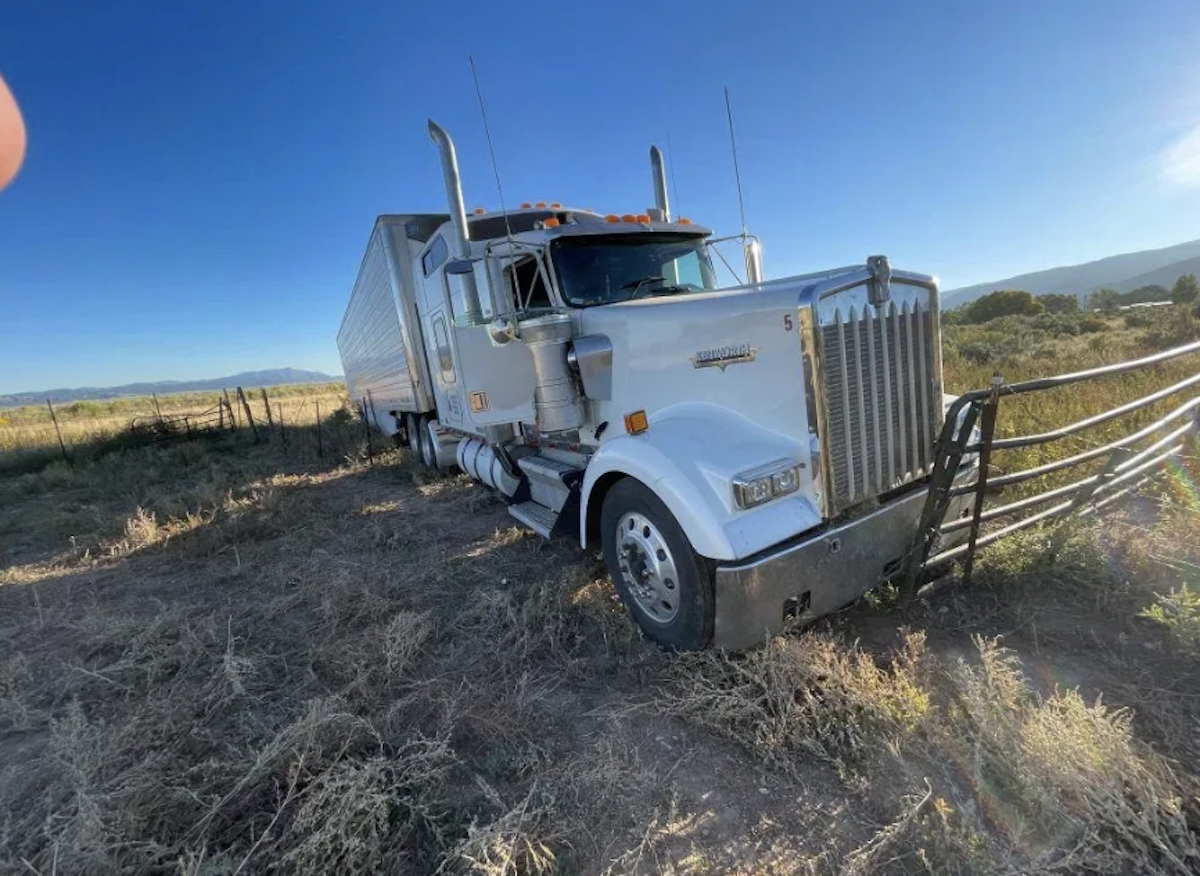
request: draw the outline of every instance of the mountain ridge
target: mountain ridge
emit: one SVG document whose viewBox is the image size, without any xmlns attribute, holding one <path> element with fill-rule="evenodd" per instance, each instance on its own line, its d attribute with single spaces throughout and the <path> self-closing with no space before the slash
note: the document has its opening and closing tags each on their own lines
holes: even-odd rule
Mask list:
<svg viewBox="0 0 1200 876">
<path fill-rule="evenodd" d="M 1115 255 L 1077 265 L 1061 266 L 948 290 L 942 294 L 942 306 L 947 309 L 963 305 L 998 289 L 1022 289 L 1035 295 L 1054 294 L 1069 294 L 1081 297 L 1099 288 L 1108 287 L 1124 292 L 1154 283 L 1169 287 L 1179 275 L 1200 271 L 1200 240 L 1193 240 L 1171 246 Z"/>
<path fill-rule="evenodd" d="M 224 389 L 238 386 L 249 387 L 271 386 L 302 383 L 332 382 L 342 378 L 321 372 L 287 367 L 243 372 L 222 377 L 185 380 L 145 381 L 110 387 L 80 387 L 0 394 L 0 408 L 43 404 L 48 400 L 56 404 L 85 400 L 106 400 L 123 397 Z"/>
</svg>

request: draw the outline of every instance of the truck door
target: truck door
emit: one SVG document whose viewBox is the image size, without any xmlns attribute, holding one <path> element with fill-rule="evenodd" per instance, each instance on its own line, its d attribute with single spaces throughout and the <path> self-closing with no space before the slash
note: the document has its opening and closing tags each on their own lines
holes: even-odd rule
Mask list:
<svg viewBox="0 0 1200 876">
<path fill-rule="evenodd" d="M 428 366 L 434 385 L 439 421 L 449 424 L 462 424 L 464 417 L 451 330 L 453 313 L 448 312 L 446 303 L 449 298 L 444 268 L 448 255 L 448 246 L 443 234 L 438 233 L 429 241 L 420 259 L 420 275 L 417 280 L 422 291 L 423 307 L 422 318 Z"/>
</svg>

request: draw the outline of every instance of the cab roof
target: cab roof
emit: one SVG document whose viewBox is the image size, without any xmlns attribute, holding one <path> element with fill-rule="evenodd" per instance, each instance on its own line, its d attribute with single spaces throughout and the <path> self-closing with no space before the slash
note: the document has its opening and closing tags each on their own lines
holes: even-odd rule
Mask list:
<svg viewBox="0 0 1200 876">
<path fill-rule="evenodd" d="M 581 235 L 641 233 L 648 232 L 670 232 L 701 236 L 709 236 L 712 230 L 686 220 L 667 222 L 654 221 L 646 214 L 602 215 L 591 210 L 582 210 L 555 204 L 548 207 L 541 206 L 508 211 L 476 212 L 467 217 L 471 241 L 482 241 L 503 238 L 509 234 L 522 235 L 528 232 L 542 232 L 550 238 Z"/>
</svg>

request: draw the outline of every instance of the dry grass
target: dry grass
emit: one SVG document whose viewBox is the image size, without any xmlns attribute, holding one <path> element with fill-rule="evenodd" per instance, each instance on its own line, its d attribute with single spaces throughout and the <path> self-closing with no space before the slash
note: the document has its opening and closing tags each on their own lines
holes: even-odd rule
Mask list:
<svg viewBox="0 0 1200 876">
<path fill-rule="evenodd" d="M 206 442 L 125 450 L 0 478 L 0 871 L 32 873 L 262 873 L 625 874 L 1196 873 L 1200 695 L 1187 587 L 1196 587 L 1195 514 L 1184 471 L 1175 486 L 1098 524 L 1031 533 L 982 553 L 972 590 L 950 590 L 900 617 L 864 606 L 745 654 L 664 655 L 642 643 L 596 558 L 514 528 L 497 498 L 463 478 L 421 474 L 396 450 L 366 462 L 360 425 L 327 421 L 324 458 L 317 458 L 311 430 L 256 446 L 247 434 Z"/>
<path fill-rule="evenodd" d="M 147 395 L 103 401 L 77 401 L 55 407 L 55 416 L 70 459 L 87 459 L 123 448 L 133 443 L 128 434 L 131 424 L 152 422 L 160 411 L 163 417 L 198 414 L 215 409 L 223 395 L 216 392 L 190 392 L 159 396 L 157 402 Z M 49 410 L 45 405 L 0 409 L 0 475 L 36 471 L 63 457 L 56 430 Z M 285 426 L 307 429 L 315 425 L 318 404 L 324 417 L 349 404 L 343 383 L 289 385 L 266 388 L 273 418 L 278 426 L 281 417 Z M 254 420 L 261 426 L 267 422 L 263 388 L 246 388 L 246 394 Z M 242 407 L 232 389 L 230 397 L 241 428 L 248 428 Z"/>
</svg>

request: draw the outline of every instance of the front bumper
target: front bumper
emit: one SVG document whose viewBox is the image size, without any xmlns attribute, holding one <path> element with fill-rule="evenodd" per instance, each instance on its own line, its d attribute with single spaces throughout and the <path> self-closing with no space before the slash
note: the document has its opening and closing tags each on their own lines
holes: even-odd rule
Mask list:
<svg viewBox="0 0 1200 876">
<path fill-rule="evenodd" d="M 815 619 L 849 604 L 877 585 L 907 552 L 917 531 L 928 489 L 921 488 L 881 507 L 867 515 L 745 563 L 717 566 L 715 582 L 715 612 L 713 646 L 733 650 L 755 646 L 780 630 L 790 620 L 789 611 L 801 622 Z M 956 519 L 970 503 L 970 495 L 954 498 L 945 519 Z M 941 548 L 949 547 L 966 537 L 966 529 L 942 542 Z"/>
</svg>

